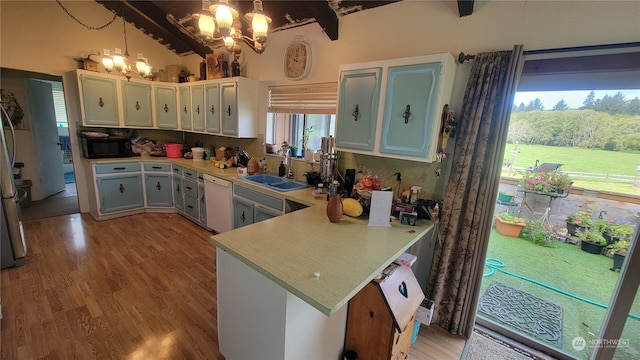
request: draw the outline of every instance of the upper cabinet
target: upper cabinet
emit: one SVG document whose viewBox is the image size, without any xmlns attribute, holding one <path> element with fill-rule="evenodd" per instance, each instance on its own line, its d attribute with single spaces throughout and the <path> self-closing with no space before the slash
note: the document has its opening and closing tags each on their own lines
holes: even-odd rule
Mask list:
<svg viewBox="0 0 640 360">
<path fill-rule="evenodd" d="M 184 130 L 240 138 L 257 138 L 258 98 L 259 82 L 241 77 L 234 77 L 177 84 L 134 79 L 128 80 L 123 76 L 99 73 L 83 70 L 75 70 L 79 91 L 82 126 L 117 127 L 127 127 Z"/>
<path fill-rule="evenodd" d="M 155 115 L 157 127 L 163 129 L 178 129 L 177 94 L 177 90 L 175 85 L 154 85 Z"/>
<path fill-rule="evenodd" d="M 187 83 L 179 86 L 178 91 L 179 89 L 179 117 L 180 121 L 181 129 L 186 130 L 192 130 L 191 107 L 191 94 L 190 87 Z"/>
<path fill-rule="evenodd" d="M 221 135 L 243 138 L 253 138 L 257 137 L 258 97 L 258 82 L 250 79 L 238 77 L 223 79 L 220 83 L 220 119 L 221 123 L 220 127 Z"/>
<path fill-rule="evenodd" d="M 99 76 L 89 72 L 84 72 L 79 74 L 78 79 L 80 90 L 80 101 L 83 124 L 87 126 L 119 126 L 119 102 L 117 92 L 117 78 L 111 77 Z"/>
<path fill-rule="evenodd" d="M 435 161 L 441 122 L 441 113 L 444 105 L 449 103 L 455 74 L 455 60 L 449 53 L 345 65 L 340 67 L 339 105 L 336 129 L 336 144 L 339 149 L 380 156 L 427 162 Z"/>
<path fill-rule="evenodd" d="M 381 66 L 367 69 L 347 70 L 340 73 L 340 85 L 339 110 L 336 134 L 341 134 L 336 140 L 336 146 L 357 150 L 374 151 L 378 108 L 378 103 L 380 95 L 381 76 L 382 70 Z"/>
<path fill-rule="evenodd" d="M 132 81 L 121 81 L 122 99 L 122 106 L 124 118 L 124 126 L 129 127 L 153 127 L 151 95 L 151 84 L 147 82 L 143 82 L 131 80 Z"/>
</svg>

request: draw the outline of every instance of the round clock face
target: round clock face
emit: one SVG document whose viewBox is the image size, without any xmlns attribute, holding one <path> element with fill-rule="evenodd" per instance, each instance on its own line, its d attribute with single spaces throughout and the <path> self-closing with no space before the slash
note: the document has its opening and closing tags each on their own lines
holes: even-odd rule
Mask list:
<svg viewBox="0 0 640 360">
<path fill-rule="evenodd" d="M 286 77 L 292 80 L 298 80 L 302 79 L 308 75 L 310 68 L 310 49 L 309 45 L 303 42 L 295 42 L 288 46 L 285 52 L 284 59 L 284 73 Z"/>
</svg>

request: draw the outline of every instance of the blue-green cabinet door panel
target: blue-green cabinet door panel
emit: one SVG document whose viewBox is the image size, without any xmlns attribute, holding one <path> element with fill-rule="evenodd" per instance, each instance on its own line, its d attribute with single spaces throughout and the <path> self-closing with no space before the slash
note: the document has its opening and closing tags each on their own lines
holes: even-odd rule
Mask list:
<svg viewBox="0 0 640 360">
<path fill-rule="evenodd" d="M 117 87 L 116 80 L 111 78 L 106 78 L 82 74 L 80 74 L 80 80 L 84 113 L 84 124 L 88 125 L 107 126 L 119 126 L 119 115 L 118 108 Z"/>
<path fill-rule="evenodd" d="M 97 184 L 100 201 L 100 212 L 103 213 L 139 208 L 143 207 L 142 175 L 140 173 L 113 177 L 97 177 Z"/>
<path fill-rule="evenodd" d="M 225 135 L 238 135 L 238 114 L 237 112 L 238 108 L 237 101 L 238 97 L 237 92 L 237 82 L 232 82 L 230 83 L 225 83 L 221 84 L 221 106 L 222 110 L 221 117 L 221 132 Z"/>
<path fill-rule="evenodd" d="M 191 100 L 190 87 L 186 86 L 181 86 L 179 89 L 179 101 L 180 105 L 179 110 L 179 116 L 180 120 L 181 128 L 187 130 L 192 130 L 191 107 Z"/>
<path fill-rule="evenodd" d="M 122 92 L 122 102 L 125 126 L 148 127 L 153 127 L 153 122 L 151 106 L 151 85 L 149 84 L 130 81 L 125 82 L 121 82 Z"/>
<path fill-rule="evenodd" d="M 253 203 L 245 201 L 239 198 L 234 197 L 233 200 L 234 222 L 234 229 L 249 225 L 254 223 L 254 207 Z"/>
<path fill-rule="evenodd" d="M 276 217 L 280 216 L 282 214 L 273 210 L 255 205 L 254 218 L 255 223 L 262 221 Z"/>
<path fill-rule="evenodd" d="M 193 130 L 198 131 L 205 131 L 205 116 L 204 93 L 204 85 L 192 85 L 191 88 L 192 112 Z"/>
<path fill-rule="evenodd" d="M 439 122 L 437 107 L 441 72 L 441 62 L 433 63 L 390 67 L 388 71 L 388 78 L 386 92 L 385 108 L 380 148 L 381 153 L 395 154 L 419 157 L 427 157 L 433 146 Z"/>
<path fill-rule="evenodd" d="M 213 133 L 220 133 L 220 118 L 221 114 L 220 107 L 220 87 L 218 83 L 213 84 L 207 84 L 205 87 L 205 92 L 206 114 L 205 118 L 206 124 L 206 131 Z"/>
<path fill-rule="evenodd" d="M 340 76 L 340 93 L 336 137 L 336 145 L 342 148 L 373 151 L 375 142 L 377 117 L 381 82 L 381 67 L 367 69 L 343 71 Z"/>
<path fill-rule="evenodd" d="M 184 201 L 182 185 L 182 176 L 180 175 L 173 175 L 173 195 L 174 207 L 180 210 L 184 210 Z"/>
<path fill-rule="evenodd" d="M 178 107 L 176 88 L 175 86 L 168 86 L 158 85 L 154 87 L 155 99 L 156 127 L 164 129 L 178 129 L 178 112 L 177 105 Z"/>
<path fill-rule="evenodd" d="M 145 182 L 146 192 L 147 206 L 169 207 L 173 206 L 172 179 L 170 174 L 145 174 Z"/>
</svg>

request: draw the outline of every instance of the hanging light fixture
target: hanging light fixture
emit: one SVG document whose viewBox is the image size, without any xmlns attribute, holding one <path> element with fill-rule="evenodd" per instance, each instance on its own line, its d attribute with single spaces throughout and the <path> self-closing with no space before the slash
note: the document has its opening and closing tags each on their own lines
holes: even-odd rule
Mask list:
<svg viewBox="0 0 640 360">
<path fill-rule="evenodd" d="M 197 14 L 198 18 L 198 24 L 201 36 L 207 40 L 223 40 L 227 51 L 236 55 L 240 54 L 242 50 L 239 43 L 244 42 L 260 55 L 264 50 L 267 38 L 268 28 L 271 19 L 263 12 L 262 0 L 253 0 L 254 7 L 253 11 L 244 15 L 244 18 L 251 23 L 251 30 L 254 36 L 250 37 L 242 35 L 241 24 L 239 20 L 239 12 L 229 5 L 228 0 L 219 0 L 212 3 L 208 0 L 203 0 L 203 12 Z M 215 37 L 216 30 L 220 37 Z"/>
<path fill-rule="evenodd" d="M 113 57 L 111 54 L 109 49 L 104 49 L 103 54 L 102 63 L 106 71 L 109 73 L 114 70 L 121 73 L 129 80 L 131 79 L 132 66 L 129 58 L 127 38 L 126 27 L 126 22 L 123 17 L 123 26 L 125 49 L 124 55 L 121 48 L 115 48 Z M 155 75 L 152 68 L 145 57 L 139 52 L 137 59 L 135 62 L 135 71 L 141 76 L 146 79 L 153 79 Z"/>
</svg>

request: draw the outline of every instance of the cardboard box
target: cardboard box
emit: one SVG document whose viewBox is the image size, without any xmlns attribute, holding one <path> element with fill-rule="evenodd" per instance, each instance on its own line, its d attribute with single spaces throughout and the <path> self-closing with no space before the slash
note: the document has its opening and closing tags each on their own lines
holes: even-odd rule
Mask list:
<svg viewBox="0 0 640 360">
<path fill-rule="evenodd" d="M 416 314 L 416 320 L 425 325 L 429 326 L 433 317 L 434 305 L 433 301 L 428 299 L 424 299 L 418 308 Z"/>
</svg>

